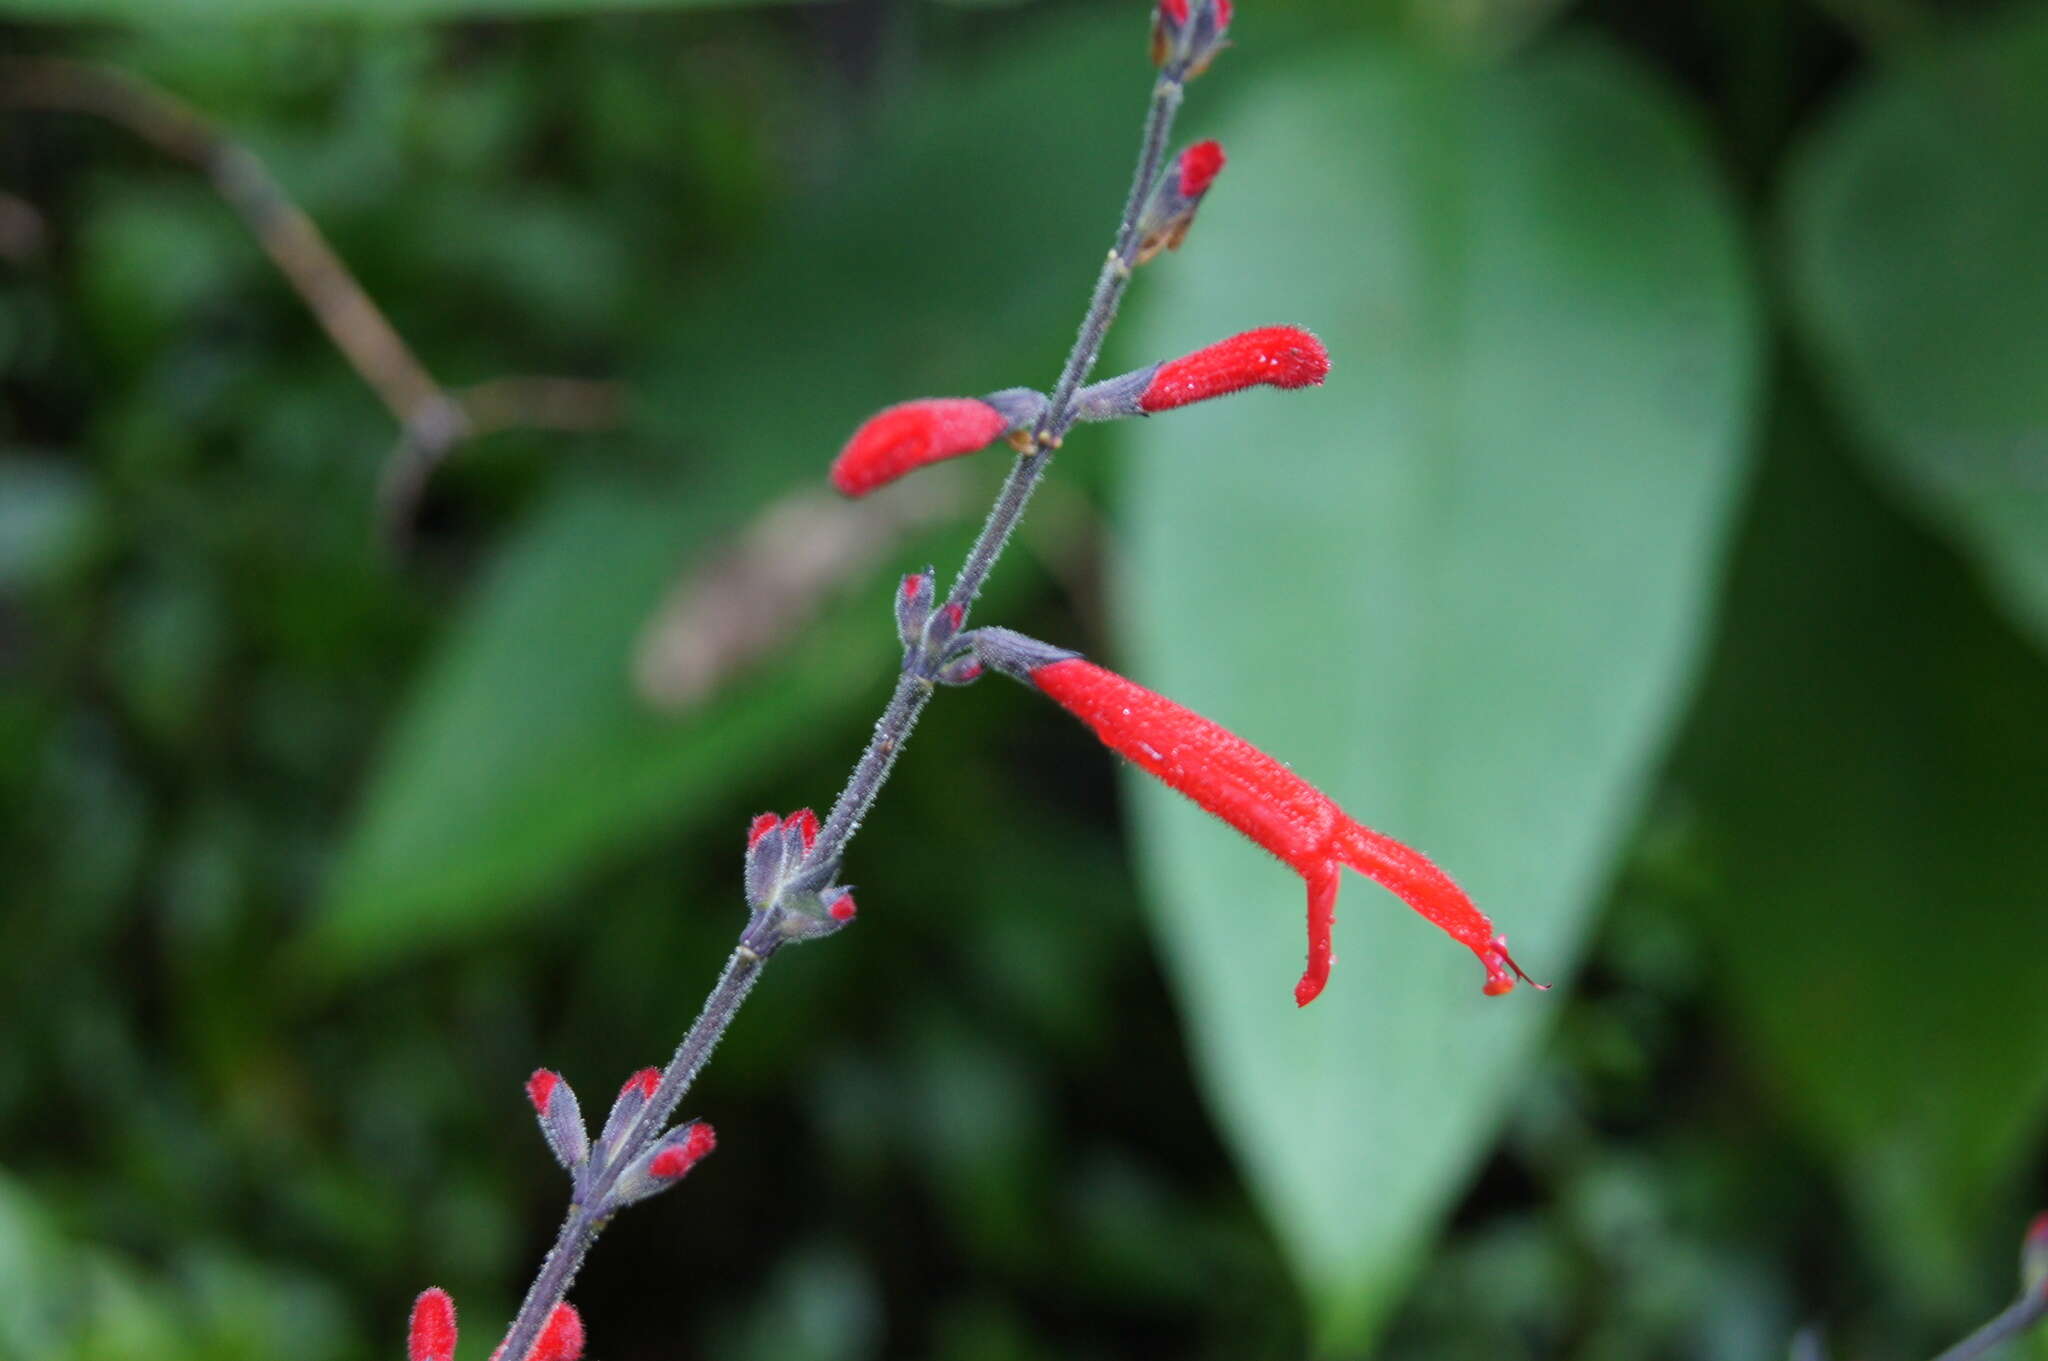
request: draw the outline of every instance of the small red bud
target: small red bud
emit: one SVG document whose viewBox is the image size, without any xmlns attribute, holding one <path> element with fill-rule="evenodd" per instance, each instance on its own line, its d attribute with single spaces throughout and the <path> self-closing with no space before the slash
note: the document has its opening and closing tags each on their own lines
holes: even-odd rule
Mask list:
<svg viewBox="0 0 2048 1361">
<path fill-rule="evenodd" d="M 747 839 L 747 846 L 751 850 L 770 832 L 780 825 L 780 819 L 775 813 L 763 813 L 755 818 L 750 826 Z"/>
<path fill-rule="evenodd" d="M 1330 362 L 1326 348 L 1312 333 L 1297 327 L 1270 327 L 1242 333 L 1160 366 L 1139 402 L 1141 411 L 1150 414 L 1233 393 L 1261 384 L 1288 389 L 1320 385 L 1328 375 Z"/>
<path fill-rule="evenodd" d="M 918 399 L 891 407 L 870 418 L 853 435 L 831 466 L 830 478 L 835 488 L 848 497 L 859 497 L 928 464 L 975 452 L 987 446 L 1007 431 L 1011 421 L 988 402 L 970 398 Z"/>
<path fill-rule="evenodd" d="M 902 597 L 906 600 L 913 600 L 922 587 L 924 579 L 923 574 L 909 574 L 904 577 L 902 583 Z"/>
<path fill-rule="evenodd" d="M 548 1111 L 549 1103 L 560 1080 L 559 1075 L 549 1070 L 542 1069 L 534 1072 L 526 1085 L 527 1094 L 537 1114 L 545 1116 Z"/>
<path fill-rule="evenodd" d="M 1175 24 L 1185 24 L 1189 21 L 1188 0 L 1160 0 L 1159 8 L 1163 16 L 1169 21 Z"/>
<path fill-rule="evenodd" d="M 952 628 L 956 631 L 963 626 L 965 613 L 964 606 L 957 603 L 950 603 L 944 607 L 944 614 Z"/>
<path fill-rule="evenodd" d="M 836 900 L 828 910 L 830 916 L 835 920 L 842 922 L 854 920 L 857 912 L 857 907 L 853 896 L 849 893 Z"/>
<path fill-rule="evenodd" d="M 527 1354 L 527 1361 L 580 1361 L 585 1345 L 584 1329 L 579 1315 L 574 1306 L 564 1301 L 555 1305 L 533 1347 Z M 491 1361 L 502 1361 L 503 1346 L 492 1353 Z"/>
<path fill-rule="evenodd" d="M 431 1288 L 417 1297 L 410 1316 L 407 1349 L 408 1361 L 452 1361 L 458 1337 L 455 1311 L 452 1298 L 441 1288 Z"/>
<path fill-rule="evenodd" d="M 2025 1293 L 2038 1294 L 2048 1299 L 2048 1211 L 2034 1217 L 2023 1239 L 2021 1266 L 2022 1287 Z"/>
<path fill-rule="evenodd" d="M 584 1328 L 577 1310 L 565 1301 L 555 1306 L 534 1349 L 529 1355 L 529 1361 L 580 1361 L 585 1345 Z"/>
<path fill-rule="evenodd" d="M 663 1150 L 651 1162 L 648 1169 L 653 1176 L 665 1180 L 674 1180 L 687 1174 L 695 1165 L 716 1148 L 716 1135 L 712 1126 L 701 1122 L 692 1126 L 688 1134 L 681 1143 Z"/>
<path fill-rule="evenodd" d="M 652 1067 L 640 1069 L 629 1077 L 621 1089 L 622 1096 L 637 1088 L 643 1100 L 652 1099 L 659 1085 L 661 1075 L 660 1070 Z"/>
<path fill-rule="evenodd" d="M 1212 139 L 1194 144 L 1185 150 L 1179 160 L 1180 192 L 1183 197 L 1191 199 L 1198 198 L 1205 193 L 1227 162 L 1220 144 Z"/>
<path fill-rule="evenodd" d="M 819 830 L 819 822 L 812 809 L 802 808 L 791 814 L 788 820 L 799 828 L 804 849 L 807 854 L 815 843 Z"/>
</svg>

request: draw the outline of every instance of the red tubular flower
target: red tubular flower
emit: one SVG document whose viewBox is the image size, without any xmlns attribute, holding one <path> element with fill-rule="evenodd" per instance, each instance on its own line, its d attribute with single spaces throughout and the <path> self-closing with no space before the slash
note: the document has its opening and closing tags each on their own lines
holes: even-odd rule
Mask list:
<svg viewBox="0 0 2048 1361">
<path fill-rule="evenodd" d="M 1327 378 L 1331 363 L 1326 348 L 1314 334 L 1297 327 L 1269 327 L 1242 333 L 1160 366 L 1139 401 L 1139 409 L 1150 414 L 1229 394 L 1261 384 L 1288 389 L 1319 385 Z"/>
<path fill-rule="evenodd" d="M 1308 888 L 1308 962 L 1294 995 L 1305 1006 L 1323 991 L 1333 960 L 1331 937 L 1341 866 L 1348 865 L 1380 883 L 1476 955 L 1486 969 L 1486 994 L 1507 993 L 1522 974 L 1489 920 L 1445 873 L 1417 852 L 1354 821 L 1333 801 L 1286 766 L 1218 725 L 1117 674 L 1071 655 L 1028 670 L 1037 687 L 1089 726 L 1106 745 L 1229 824 L 1302 875 Z"/>
<path fill-rule="evenodd" d="M 930 463 L 969 454 L 986 447 L 1012 427 L 1010 418 L 989 403 L 973 398 L 920 399 L 892 406 L 872 417 L 855 432 L 831 466 L 830 479 L 837 490 L 850 497 L 859 497 Z"/>
<path fill-rule="evenodd" d="M 455 1311 L 452 1298 L 441 1288 L 431 1288 L 417 1297 L 410 1316 L 407 1347 L 408 1361 L 453 1361 L 458 1336 Z"/>
</svg>

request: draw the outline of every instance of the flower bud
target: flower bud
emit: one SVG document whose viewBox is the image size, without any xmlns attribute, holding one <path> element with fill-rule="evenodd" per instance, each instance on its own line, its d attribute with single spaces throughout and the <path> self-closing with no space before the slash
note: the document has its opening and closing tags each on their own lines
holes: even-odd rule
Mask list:
<svg viewBox="0 0 2048 1361">
<path fill-rule="evenodd" d="M 606 1148 L 606 1160 L 614 1157 L 620 1142 L 660 1086 L 661 1074 L 660 1069 L 649 1067 L 635 1072 L 622 1087 L 608 1116 L 599 1139 Z"/>
<path fill-rule="evenodd" d="M 954 657 L 941 666 L 935 677 L 938 683 L 950 686 L 963 686 L 971 684 L 981 678 L 985 670 L 984 663 L 971 649 Z"/>
<path fill-rule="evenodd" d="M 2021 1276 L 2023 1293 L 2048 1298 L 2048 1211 L 2035 1216 L 2024 1237 L 2021 1258 Z"/>
<path fill-rule="evenodd" d="M 543 1136 L 551 1151 L 564 1168 L 574 1171 L 587 1160 L 589 1152 L 588 1136 L 574 1091 L 555 1072 L 543 1069 L 535 1071 L 526 1085 L 527 1094 L 535 1110 Z"/>
<path fill-rule="evenodd" d="M 778 930 L 785 940 L 796 943 L 819 939 L 836 933 L 855 919 L 856 909 L 851 889 L 845 885 L 832 884 L 814 892 L 789 893 L 781 902 L 784 911 L 778 922 Z"/>
<path fill-rule="evenodd" d="M 1270 327 L 1242 333 L 1183 357 L 1106 379 L 1079 390 L 1074 401 L 1077 420 L 1100 421 L 1152 414 L 1261 385 L 1292 389 L 1322 384 L 1330 369 L 1329 355 L 1319 338 L 1299 327 Z"/>
<path fill-rule="evenodd" d="M 458 1338 L 456 1315 L 452 1299 L 444 1289 L 431 1288 L 417 1297 L 409 1319 L 407 1351 L 408 1361 L 453 1361 Z"/>
<path fill-rule="evenodd" d="M 922 640 L 924 627 L 931 614 L 935 597 L 935 570 L 928 566 L 923 572 L 906 575 L 902 580 L 896 603 L 896 619 L 900 642 L 907 648 L 919 646 Z"/>
<path fill-rule="evenodd" d="M 580 1361 L 585 1347 L 585 1333 L 578 1311 L 565 1300 L 554 1307 L 533 1350 L 529 1354 L 528 1361 Z"/>
<path fill-rule="evenodd" d="M 527 1354 L 526 1361 L 580 1361 L 585 1345 L 584 1329 L 578 1311 L 564 1300 L 556 1304 L 550 1313 L 537 1340 Z M 491 1361 L 502 1361 L 503 1346 L 492 1353 Z"/>
<path fill-rule="evenodd" d="M 797 874 L 819 834 L 819 823 L 811 809 L 798 809 L 783 820 L 772 814 L 759 815 L 750 826 L 744 880 L 748 903 L 755 909 L 765 908 L 777 901 L 788 881 Z"/>
<path fill-rule="evenodd" d="M 1225 35 L 1233 17 L 1232 0 L 1161 0 L 1155 10 L 1151 55 L 1153 62 L 1171 78 L 1191 79 L 1202 74 L 1226 43 Z"/>
<path fill-rule="evenodd" d="M 965 621 L 965 607 L 957 603 L 949 603 L 937 609 L 927 623 L 924 636 L 927 643 L 932 648 L 943 651 L 956 637 Z"/>
<path fill-rule="evenodd" d="M 619 1175 L 611 1194 L 612 1205 L 618 1209 L 644 1200 L 674 1185 L 717 1146 L 715 1132 L 709 1124 L 693 1121 L 670 1131 L 648 1149 Z"/>
<path fill-rule="evenodd" d="M 1140 411 L 1150 414 L 1233 393 L 1261 384 L 1289 390 L 1322 384 L 1331 368 L 1327 350 L 1314 334 L 1296 327 L 1269 327 L 1242 333 L 1160 366 L 1139 398 Z"/>
<path fill-rule="evenodd" d="M 848 497 L 860 497 L 927 464 L 972 453 L 984 448 L 1010 428 L 1009 418 L 988 402 L 966 398 L 920 399 L 887 408 L 861 425 L 832 464 L 830 478 L 835 488 Z"/>
<path fill-rule="evenodd" d="M 1204 198 L 1227 160 L 1219 143 L 1206 140 L 1188 147 L 1161 179 L 1140 218 L 1137 252 L 1133 265 L 1145 264 L 1162 250 L 1177 250 L 1183 241 Z"/>
</svg>

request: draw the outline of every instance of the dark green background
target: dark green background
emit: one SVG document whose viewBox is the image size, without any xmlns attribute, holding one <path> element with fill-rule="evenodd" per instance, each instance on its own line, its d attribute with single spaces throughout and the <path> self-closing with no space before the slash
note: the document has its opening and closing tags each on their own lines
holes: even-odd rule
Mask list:
<svg viewBox="0 0 2048 1361">
<path fill-rule="evenodd" d="M 1184 251 L 1142 271 L 1107 363 L 1131 368 L 1255 324 L 1315 326 L 1337 361 L 1329 387 L 1076 434 L 980 615 L 1089 652 L 1264 742 L 1370 823 L 1415 841 L 1466 883 L 1556 991 L 1485 1000 L 1472 962 L 1363 880 L 1347 884 L 1331 993 L 1294 1012 L 1301 889 L 1283 868 L 1118 772 L 1062 714 L 1005 681 L 941 695 L 851 856 L 858 926 L 779 960 L 687 1105 L 720 1128 L 721 1150 L 682 1190 L 620 1219 L 577 1288 L 597 1358 L 1589 1357 L 1760 1357 L 1818 1321 L 1843 1357 L 1922 1355 L 2007 1299 L 2019 1227 L 2048 1196 L 2048 65 L 2048 4 L 1240 0 L 1236 47 L 1191 91 L 1182 134 L 1221 137 L 1233 157 Z M 688 712 L 656 713 L 634 691 L 634 645 L 667 591 L 822 469 L 863 414 L 899 398 L 1050 382 L 1111 229 L 1148 81 L 1141 0 L 700 7 L 251 0 L 8 0 L 0 50 L 111 63 L 188 99 L 262 156 L 444 383 L 544 372 L 625 382 L 631 417 L 609 435 L 502 434 L 465 448 L 435 482 L 408 557 L 378 547 L 371 501 L 392 423 L 203 179 L 116 128 L 71 115 L 0 111 L 0 184 L 41 226 L 0 277 L 0 1358 L 390 1358 L 417 1290 L 450 1287 L 483 1357 L 555 1225 L 564 1190 L 518 1091 L 533 1066 L 560 1068 L 595 1118 L 625 1073 L 666 1055 L 740 923 L 739 847 L 752 813 L 830 802 L 891 682 L 887 596 L 899 571 L 957 561 L 1003 458 L 976 459 L 945 522 L 890 544 L 780 645 Z"/>
</svg>

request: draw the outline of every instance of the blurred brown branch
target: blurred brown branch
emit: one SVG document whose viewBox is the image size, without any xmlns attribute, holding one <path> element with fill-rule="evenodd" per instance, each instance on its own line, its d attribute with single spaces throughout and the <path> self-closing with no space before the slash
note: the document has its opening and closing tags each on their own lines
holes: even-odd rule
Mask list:
<svg viewBox="0 0 2048 1361">
<path fill-rule="evenodd" d="M 380 521 L 393 542 L 404 538 L 428 476 L 439 462 L 468 439 L 511 428 L 577 431 L 610 428 L 620 421 L 625 395 L 614 383 L 555 377 L 504 377 L 453 394 L 436 382 L 304 211 L 294 204 L 261 160 L 191 106 L 131 74 L 59 58 L 0 58 L 0 106 L 87 114 L 110 121 L 205 174 L 302 299 L 330 338 L 391 413 L 402 431 L 380 478 Z"/>
</svg>

